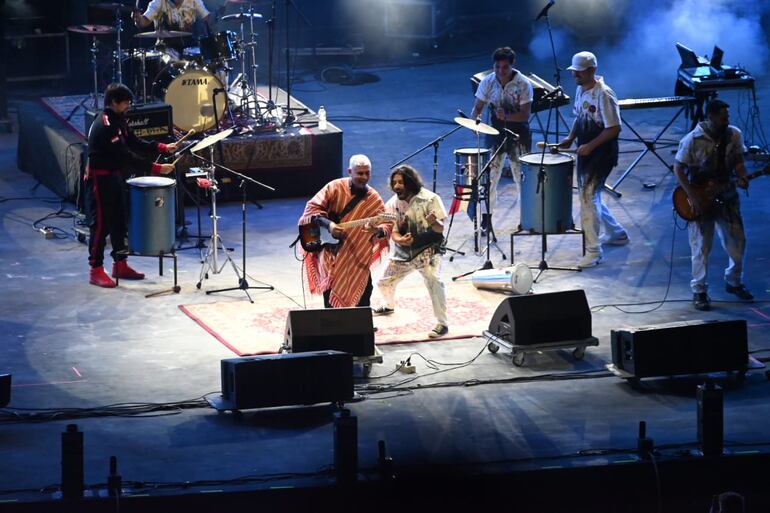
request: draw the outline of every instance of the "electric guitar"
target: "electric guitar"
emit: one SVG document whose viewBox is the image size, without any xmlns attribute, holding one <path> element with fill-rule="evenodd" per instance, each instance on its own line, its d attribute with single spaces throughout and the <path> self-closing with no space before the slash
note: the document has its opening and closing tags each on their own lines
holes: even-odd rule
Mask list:
<svg viewBox="0 0 770 513">
<path fill-rule="evenodd" d="M 342 241 L 331 235 L 330 231 L 313 220 L 310 224 L 299 226 L 299 237 L 302 248 L 308 252 L 316 252 L 325 248 L 338 249 Z M 343 229 L 355 228 L 367 224 L 377 225 L 386 222 L 395 222 L 397 218 L 396 214 L 384 212 L 376 216 L 368 218 L 339 223 L 336 225 Z"/>
<path fill-rule="evenodd" d="M 698 199 L 700 204 L 705 206 L 703 212 L 696 214 L 693 208 L 692 203 L 686 192 L 682 186 L 678 185 L 673 192 L 672 196 L 673 206 L 679 216 L 686 221 L 694 221 L 700 218 L 704 214 L 711 210 L 721 203 L 720 195 L 730 189 L 732 183 L 720 184 L 711 178 L 704 183 L 694 183 L 690 186 L 694 189 L 694 194 Z M 770 174 L 770 165 L 760 170 L 746 176 L 747 182 L 757 177 Z"/>
</svg>

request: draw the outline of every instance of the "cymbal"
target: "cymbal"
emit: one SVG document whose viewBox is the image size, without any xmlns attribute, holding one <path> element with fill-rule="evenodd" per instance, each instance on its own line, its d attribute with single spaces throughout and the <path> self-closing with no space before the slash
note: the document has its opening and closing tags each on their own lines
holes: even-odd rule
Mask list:
<svg viewBox="0 0 770 513">
<path fill-rule="evenodd" d="M 223 21 L 227 21 L 245 19 L 251 18 L 254 19 L 261 19 L 263 16 L 259 13 L 239 13 L 235 14 L 231 14 L 223 16 L 220 20 Z"/>
<path fill-rule="evenodd" d="M 67 30 L 71 32 L 95 35 L 103 35 L 111 33 L 115 31 L 113 27 L 105 25 L 96 25 L 85 24 L 81 25 L 73 25 L 68 27 Z"/>
<path fill-rule="evenodd" d="M 230 128 L 206 137 L 193 146 L 190 150 L 192 152 L 197 152 L 208 147 L 217 142 L 228 137 L 232 134 L 234 130 L 233 128 Z"/>
<path fill-rule="evenodd" d="M 473 119 L 460 117 L 455 117 L 454 122 L 460 125 L 473 131 L 485 134 L 492 135 L 499 135 L 499 131 L 493 127 L 487 124 L 479 122 Z"/>
<path fill-rule="evenodd" d="M 133 36 L 136 38 L 151 38 L 164 39 L 182 37 L 187 37 L 193 34 L 190 32 L 178 31 L 174 31 L 162 29 L 157 30 L 148 32 L 138 33 Z"/>
<path fill-rule="evenodd" d="M 129 13 L 139 9 L 137 9 L 135 7 L 116 2 L 105 2 L 91 5 L 91 7 L 99 9 L 125 12 Z"/>
</svg>

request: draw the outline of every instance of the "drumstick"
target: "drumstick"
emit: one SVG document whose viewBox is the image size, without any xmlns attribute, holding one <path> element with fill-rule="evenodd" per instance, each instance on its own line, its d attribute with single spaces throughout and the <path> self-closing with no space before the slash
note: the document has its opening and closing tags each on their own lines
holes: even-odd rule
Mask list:
<svg viewBox="0 0 770 513">
<path fill-rule="evenodd" d="M 179 155 L 171 164 L 174 166 L 183 158 L 184 158 L 185 155 Z"/>
<path fill-rule="evenodd" d="M 577 151 L 576 149 L 560 147 L 558 143 L 547 143 L 540 141 L 535 144 L 538 149 L 542 149 L 545 147 L 553 151 L 557 152 L 574 153 Z"/>
<path fill-rule="evenodd" d="M 177 144 L 183 141 L 196 133 L 196 129 L 192 129 L 189 131 L 178 140 L 176 142 Z"/>
</svg>

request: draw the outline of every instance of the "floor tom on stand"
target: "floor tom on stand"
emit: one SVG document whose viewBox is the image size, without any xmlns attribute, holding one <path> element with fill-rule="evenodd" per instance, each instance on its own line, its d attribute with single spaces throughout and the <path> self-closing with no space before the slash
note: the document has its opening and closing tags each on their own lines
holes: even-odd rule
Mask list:
<svg viewBox="0 0 770 513">
<path fill-rule="evenodd" d="M 130 250 L 134 253 L 142 255 L 157 256 L 172 252 L 175 242 L 176 184 L 175 180 L 165 177 L 148 176 L 128 179 L 130 212 L 128 238 Z"/>
<path fill-rule="evenodd" d="M 199 133 L 214 127 L 216 123 L 215 119 L 221 120 L 226 109 L 227 101 L 227 96 L 223 94 L 218 94 L 216 99 L 217 119 L 214 115 L 214 90 L 219 89 L 224 89 L 222 82 L 216 75 L 206 69 L 200 68 L 192 63 L 183 61 L 168 65 L 159 75 L 153 84 L 152 95 L 172 106 L 174 126 L 183 131 L 194 129 Z"/>
<path fill-rule="evenodd" d="M 545 180 L 543 186 L 538 190 L 538 173 L 543 155 L 539 153 L 530 153 L 519 157 L 521 170 L 520 185 L 520 229 L 538 233 L 561 233 L 574 228 L 572 213 L 573 159 L 570 155 L 546 153 L 543 162 Z M 541 200 L 543 193 L 545 198 L 545 222 L 543 223 L 541 212 L 542 207 Z"/>
<path fill-rule="evenodd" d="M 123 82 L 140 98 L 143 91 L 143 81 L 146 88 L 147 93 L 151 94 L 153 80 L 168 62 L 168 58 L 165 53 L 155 50 L 149 50 L 136 49 L 128 51 L 124 51 L 122 60 L 123 72 Z M 144 58 L 144 75 L 142 75 L 142 58 Z"/>
<path fill-rule="evenodd" d="M 486 148 L 481 149 L 475 148 L 460 148 L 454 150 L 455 163 L 454 187 L 456 196 L 462 199 L 469 199 L 472 193 L 472 187 L 474 179 L 478 177 L 480 170 L 485 167 L 489 159 L 490 150 Z"/>
</svg>

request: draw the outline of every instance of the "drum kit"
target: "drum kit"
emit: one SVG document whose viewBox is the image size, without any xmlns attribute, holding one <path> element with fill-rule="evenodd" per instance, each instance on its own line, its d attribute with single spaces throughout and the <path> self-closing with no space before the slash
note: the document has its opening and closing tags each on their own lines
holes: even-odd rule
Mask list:
<svg viewBox="0 0 770 513">
<path fill-rule="evenodd" d="M 263 108 L 267 102 L 258 100 L 256 92 L 256 22 L 263 16 L 255 12 L 251 0 L 227 0 L 241 5 L 241 12 L 221 17 L 222 22 L 239 22 L 240 34 L 229 30 L 217 32 L 199 39 L 197 46 L 188 46 L 178 52 L 166 43 L 186 40 L 193 35 L 189 32 L 160 29 L 135 34 L 136 47 L 124 51 L 121 44 L 123 29 L 123 14 L 135 12 L 135 7 L 116 2 L 93 4 L 94 8 L 115 12 L 115 25 L 76 25 L 68 27 L 68 32 L 91 35 L 90 59 L 93 76 L 93 91 L 80 105 L 93 98 L 93 109 L 98 110 L 99 83 L 98 60 L 100 36 L 116 36 L 116 42 L 113 57 L 113 80 L 128 85 L 144 103 L 159 101 L 172 105 L 175 128 L 184 131 L 194 130 L 201 133 L 216 127 L 231 103 L 241 107 L 241 112 L 259 124 L 264 123 Z M 240 61 L 240 75 L 230 82 L 231 63 Z M 154 41 L 153 46 L 147 49 L 143 43 L 148 40 Z M 247 60 L 250 60 L 251 74 L 247 74 Z M 218 102 L 219 93 L 222 97 Z"/>
</svg>

